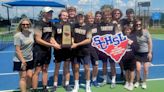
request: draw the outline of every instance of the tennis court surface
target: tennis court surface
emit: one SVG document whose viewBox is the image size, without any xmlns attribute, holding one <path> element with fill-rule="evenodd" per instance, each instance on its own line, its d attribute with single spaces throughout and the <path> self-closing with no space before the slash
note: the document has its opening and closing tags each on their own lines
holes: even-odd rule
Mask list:
<svg viewBox="0 0 164 92">
<path fill-rule="evenodd" d="M 147 81 L 148 88 L 145 90 L 141 89 L 141 87 L 139 88 L 134 89 L 132 92 L 164 92 L 164 86 L 163 88 L 164 82 L 164 50 L 163 48 L 164 44 L 164 40 L 153 38 L 153 59 L 148 78 L 148 83 Z M 13 72 L 12 70 L 13 66 L 13 62 L 12 60 L 14 52 L 14 48 L 13 44 L 9 44 L 11 45 L 4 48 L 4 49 L 0 51 L 0 60 L 1 58 L 0 66 L 1 64 L 0 71 L 0 92 L 19 92 L 19 85 L 18 80 L 19 82 L 19 76 L 17 72 Z M 112 89 L 110 88 L 110 84 L 108 84 L 102 87 L 98 88 L 96 88 L 92 86 L 92 92 L 129 92 L 125 89 L 124 89 L 122 81 L 120 84 L 120 70 L 117 64 L 117 79 L 119 82 L 116 87 L 117 88 Z M 50 88 L 49 89 L 50 91 L 53 84 L 53 79 L 54 65 L 52 61 L 51 61 L 49 69 L 49 77 L 48 84 Z M 80 76 L 81 80 L 79 81 L 81 82 L 80 91 L 78 92 L 85 92 L 85 88 L 84 84 L 85 82 L 83 77 L 84 75 L 83 68 L 81 67 Z M 59 78 L 59 87 L 57 90 L 57 92 L 65 92 L 64 88 L 61 86 L 62 78 L 61 78 L 63 70 L 62 71 L 62 66 L 61 66 Z M 99 76 L 98 78 L 100 83 L 102 80 L 101 74 L 102 72 L 102 64 L 100 60 L 99 69 Z M 73 85 L 73 79 L 72 70 L 71 73 L 71 85 Z M 41 86 L 41 77 L 39 80 L 39 86 Z M 108 71 L 110 71 L 109 69 Z"/>
</svg>

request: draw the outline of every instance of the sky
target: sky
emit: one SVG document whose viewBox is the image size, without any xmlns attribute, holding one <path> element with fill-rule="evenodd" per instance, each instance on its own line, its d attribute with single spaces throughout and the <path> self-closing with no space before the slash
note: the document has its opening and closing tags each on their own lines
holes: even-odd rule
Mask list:
<svg viewBox="0 0 164 92">
<path fill-rule="evenodd" d="M 86 12 L 85 13 L 90 11 L 94 12 L 98 10 L 100 10 L 101 6 L 105 4 L 113 4 L 115 8 L 117 8 L 121 9 L 123 13 L 124 13 L 127 8 L 133 8 L 134 10 L 135 6 L 135 2 L 140 2 L 149 1 L 151 2 L 150 11 L 159 10 L 157 11 L 162 10 L 160 11 L 164 12 L 164 5 L 163 7 L 164 0 L 43 0 L 46 1 L 54 1 L 59 3 L 64 4 L 68 6 L 73 6 L 77 8 L 78 12 L 82 11 Z M 37 17 L 39 13 L 42 8 L 43 7 L 14 7 L 9 10 L 10 12 L 10 18 L 12 18 L 16 16 L 20 17 L 22 14 L 26 14 L 27 16 L 31 18 L 35 18 Z M 0 0 L 0 11 L 0 15 L 5 18 L 7 17 L 7 9 L 5 7 L 1 6 L 2 3 L 7 2 L 14 1 L 16 0 Z M 54 10 L 54 17 L 57 17 L 61 9 L 62 8 L 53 8 Z M 146 9 L 148 8 L 144 8 L 142 9 Z"/>
</svg>

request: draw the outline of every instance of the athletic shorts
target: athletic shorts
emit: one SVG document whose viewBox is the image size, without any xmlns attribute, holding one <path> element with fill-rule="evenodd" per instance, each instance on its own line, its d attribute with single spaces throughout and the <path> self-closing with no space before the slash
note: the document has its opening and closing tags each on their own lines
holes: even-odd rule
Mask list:
<svg viewBox="0 0 164 92">
<path fill-rule="evenodd" d="M 104 53 L 99 51 L 98 53 L 98 57 L 100 61 L 101 60 L 104 64 L 105 63 L 108 61 L 109 56 L 108 56 Z"/>
<path fill-rule="evenodd" d="M 70 61 L 71 55 L 72 57 L 71 49 L 69 49 L 63 48 L 65 49 L 58 50 L 54 50 L 54 55 L 55 59 L 54 62 L 68 61 Z"/>
<path fill-rule="evenodd" d="M 15 62 L 14 60 L 13 65 L 14 63 L 13 67 L 13 71 L 23 71 L 21 68 L 22 62 Z M 33 60 L 31 61 L 26 62 L 27 66 L 26 67 L 26 72 L 28 70 L 32 70 L 34 68 L 34 64 Z"/>
<path fill-rule="evenodd" d="M 147 56 L 148 56 L 148 52 L 144 53 L 136 53 L 136 61 L 143 62 L 150 62 Z"/>
<path fill-rule="evenodd" d="M 98 55 L 94 47 L 93 50 L 90 51 L 90 56 L 92 65 L 95 66 L 96 64 L 97 61 L 98 63 L 99 57 L 98 59 Z"/>
<path fill-rule="evenodd" d="M 90 64 L 91 60 L 89 55 L 87 56 L 75 57 L 71 59 L 73 59 L 72 63 L 73 61 L 73 64 L 80 64 L 80 63 L 84 65 L 85 64 L 86 65 Z"/>
<path fill-rule="evenodd" d="M 136 64 L 135 59 L 124 59 L 126 60 L 122 60 L 125 72 L 127 70 L 134 71 L 134 70 L 136 66 Z"/>
<path fill-rule="evenodd" d="M 39 52 L 34 52 L 34 65 L 35 67 L 39 66 L 43 66 L 45 64 L 49 64 L 51 59 L 51 51 L 46 51 L 48 52 L 39 51 L 41 52 L 37 51 Z"/>
</svg>

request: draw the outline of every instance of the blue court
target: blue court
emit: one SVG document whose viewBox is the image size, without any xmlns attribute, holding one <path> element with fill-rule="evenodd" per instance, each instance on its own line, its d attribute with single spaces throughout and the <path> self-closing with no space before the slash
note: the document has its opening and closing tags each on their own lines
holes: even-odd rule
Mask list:
<svg viewBox="0 0 164 92">
<path fill-rule="evenodd" d="M 12 60 L 14 52 L 14 45 L 10 46 L 9 47 L 2 51 L 0 51 L 0 60 L 1 58 L 0 66 L 1 64 L 0 73 L 0 91 L 9 90 L 17 90 L 19 87 L 19 76 L 17 72 L 13 72 L 12 67 L 13 69 L 13 62 Z M 164 40 L 161 40 L 153 39 L 153 59 L 152 64 L 153 64 L 150 68 L 149 76 L 148 79 L 160 79 L 164 80 L 164 61 L 163 63 L 164 57 L 164 50 L 163 48 L 164 44 Z M 49 86 L 52 86 L 53 84 L 53 78 L 54 64 L 51 59 L 51 62 L 49 68 Z M 100 61 L 99 68 L 99 77 L 101 80 L 101 72 L 102 64 Z M 59 81 L 59 86 L 61 83 L 62 69 L 63 67 L 61 66 Z M 117 73 L 119 77 L 120 71 L 118 64 L 117 66 Z M 73 85 L 73 80 L 72 71 L 71 72 L 71 82 Z M 39 83 L 41 86 L 41 80 L 40 78 Z M 81 75 L 81 77 L 83 73 L 82 71 Z M 83 68 L 80 69 L 83 70 Z"/>
</svg>

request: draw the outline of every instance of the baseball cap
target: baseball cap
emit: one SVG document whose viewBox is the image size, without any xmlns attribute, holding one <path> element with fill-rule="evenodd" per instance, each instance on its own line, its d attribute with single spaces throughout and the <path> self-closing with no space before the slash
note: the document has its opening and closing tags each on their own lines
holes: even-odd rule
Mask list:
<svg viewBox="0 0 164 92">
<path fill-rule="evenodd" d="M 80 11 L 79 13 L 78 11 L 77 17 L 84 17 L 84 12 Z"/>
<path fill-rule="evenodd" d="M 45 7 L 41 10 L 42 14 L 44 12 L 53 12 L 53 9 L 50 7 Z"/>
<path fill-rule="evenodd" d="M 130 8 L 126 10 L 126 14 L 129 14 L 134 13 L 134 10 L 131 8 Z"/>
<path fill-rule="evenodd" d="M 76 8 L 72 6 L 70 7 L 69 8 L 68 6 L 67 11 L 72 11 L 70 10 L 75 11 L 76 11 Z"/>
</svg>

